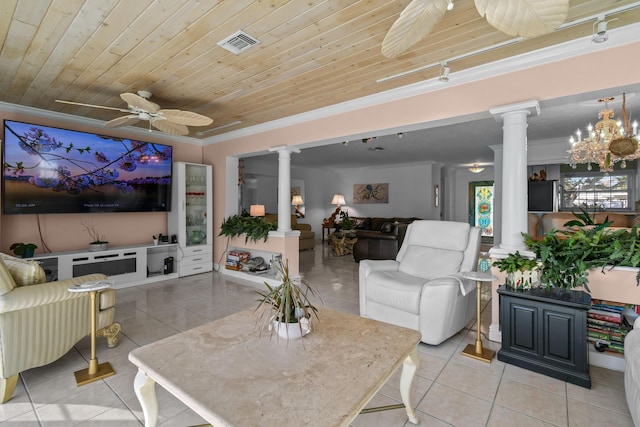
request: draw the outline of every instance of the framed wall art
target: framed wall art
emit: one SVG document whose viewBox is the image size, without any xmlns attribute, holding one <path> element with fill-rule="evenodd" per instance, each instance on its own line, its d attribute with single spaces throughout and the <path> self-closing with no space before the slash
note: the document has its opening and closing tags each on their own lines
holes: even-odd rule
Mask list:
<svg viewBox="0 0 640 427">
<path fill-rule="evenodd" d="M 355 184 L 353 190 L 353 200 L 354 204 L 388 203 L 388 191 L 389 183 L 377 183 L 375 184 Z"/>
</svg>

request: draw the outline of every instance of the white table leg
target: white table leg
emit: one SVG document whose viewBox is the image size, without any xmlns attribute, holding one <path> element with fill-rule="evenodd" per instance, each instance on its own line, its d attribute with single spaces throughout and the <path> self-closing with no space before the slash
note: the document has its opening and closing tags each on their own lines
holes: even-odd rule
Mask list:
<svg viewBox="0 0 640 427">
<path fill-rule="evenodd" d="M 414 424 L 420 424 L 413 406 L 412 406 L 410 396 L 412 383 L 416 373 L 419 361 L 417 349 L 414 349 L 411 354 L 407 357 L 403 363 L 403 367 L 400 382 L 400 389 L 401 397 L 406 409 L 409 421 Z"/>
<path fill-rule="evenodd" d="M 158 406 L 155 389 L 155 381 L 148 377 L 143 371 L 139 369 L 134 381 L 134 389 L 143 411 L 145 423 L 145 427 L 154 427 L 157 425 L 158 415 Z"/>
</svg>

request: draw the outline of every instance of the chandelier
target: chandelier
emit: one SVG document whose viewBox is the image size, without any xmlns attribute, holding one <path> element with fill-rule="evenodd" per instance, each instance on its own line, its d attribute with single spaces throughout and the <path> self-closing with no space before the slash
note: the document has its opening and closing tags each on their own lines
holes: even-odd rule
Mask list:
<svg viewBox="0 0 640 427">
<path fill-rule="evenodd" d="M 614 163 L 619 163 L 622 168 L 626 168 L 626 162 L 640 158 L 640 151 L 638 147 L 637 128 L 638 124 L 635 120 L 630 126 L 625 104 L 625 95 L 623 92 L 623 100 L 621 113 L 622 119 L 614 120 L 614 111 L 608 107 L 608 103 L 614 100 L 613 96 L 597 100 L 605 106 L 599 113 L 598 118 L 600 119 L 595 126 L 588 124 L 587 133 L 583 140 L 582 133 L 579 129 L 576 131 L 577 141 L 572 134 L 570 138 L 571 148 L 569 154 L 571 167 L 575 168 L 577 164 L 588 164 L 587 169 L 592 171 L 592 164 L 597 164 L 601 171 L 608 172 L 613 171 Z"/>
</svg>

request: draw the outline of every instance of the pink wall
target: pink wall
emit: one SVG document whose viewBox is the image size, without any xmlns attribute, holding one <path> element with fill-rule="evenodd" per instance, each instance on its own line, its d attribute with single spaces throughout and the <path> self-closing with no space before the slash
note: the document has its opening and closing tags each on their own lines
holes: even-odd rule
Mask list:
<svg viewBox="0 0 640 427">
<path fill-rule="evenodd" d="M 204 162 L 214 165 L 214 234 L 218 234 L 220 225 L 224 219 L 224 209 L 226 186 L 226 157 L 265 150 L 271 147 L 283 145 L 295 145 L 355 134 L 362 132 L 380 130 L 480 112 L 486 112 L 496 107 L 529 100 L 538 101 L 630 84 L 637 83 L 640 66 L 640 42 L 608 50 L 545 64 L 523 70 L 457 86 L 445 86 L 440 90 L 358 110 L 285 127 L 206 146 L 202 149 Z M 214 243 L 214 259 L 218 259 L 224 250 L 224 240 L 219 238 Z M 621 58 L 625 58 L 625 66 L 612 69 L 611 64 L 618 64 Z M 229 185 L 238 185 L 234 182 Z"/>
<path fill-rule="evenodd" d="M 10 253 L 9 248 L 13 242 L 31 242 L 38 245 L 37 253 L 45 253 L 43 239 L 50 252 L 68 251 L 85 249 L 92 239 L 83 228 L 82 222 L 88 220 L 94 224 L 100 233 L 105 234 L 111 246 L 135 245 L 152 242 L 152 235 L 160 233 L 167 234 L 167 214 L 163 212 L 143 213 L 68 214 L 16 215 L 1 215 L 0 220 L 0 251 Z M 99 128 L 69 124 L 55 120 L 33 117 L 23 114 L 0 111 L 0 119 L 14 120 L 89 132 L 139 139 L 171 145 L 174 147 L 174 160 L 200 163 L 202 159 L 202 149 L 200 145 L 177 142 L 170 142 L 165 138 L 157 138 L 153 132 L 143 136 L 127 134 L 126 130 Z M 38 218 L 42 235 L 42 241 L 38 229 Z"/>
</svg>

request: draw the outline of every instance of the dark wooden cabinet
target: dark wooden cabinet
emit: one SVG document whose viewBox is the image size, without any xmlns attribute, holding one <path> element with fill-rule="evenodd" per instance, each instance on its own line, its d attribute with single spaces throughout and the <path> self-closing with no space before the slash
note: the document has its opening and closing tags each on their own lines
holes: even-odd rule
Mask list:
<svg viewBox="0 0 640 427">
<path fill-rule="evenodd" d="M 591 305 L 591 296 L 585 292 L 556 289 L 547 290 L 543 288 L 527 290 L 513 290 L 502 285 L 498 290 L 500 305 L 500 323 L 502 335 L 502 345 L 498 355 L 499 360 L 587 388 L 591 387 L 589 372 L 587 340 L 587 313 Z"/>
</svg>

